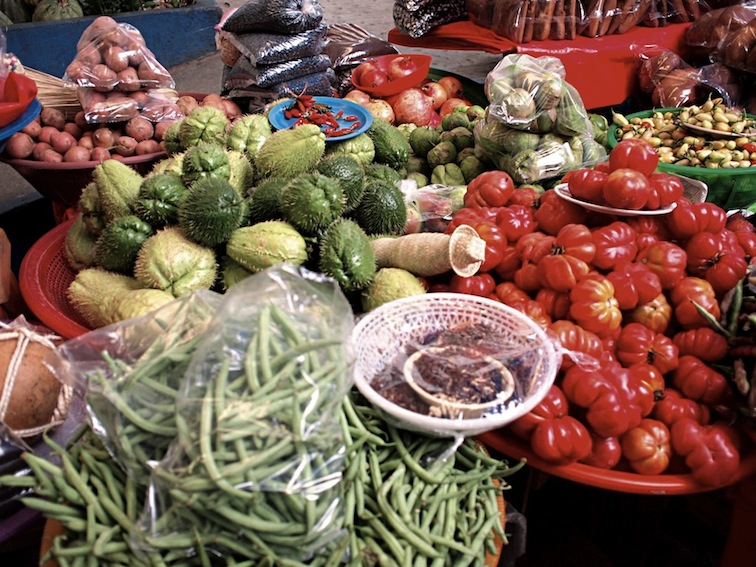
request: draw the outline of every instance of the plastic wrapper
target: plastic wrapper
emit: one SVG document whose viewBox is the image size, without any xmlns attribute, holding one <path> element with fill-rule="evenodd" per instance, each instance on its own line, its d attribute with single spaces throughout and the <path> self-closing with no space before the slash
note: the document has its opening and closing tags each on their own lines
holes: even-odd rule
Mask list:
<svg viewBox="0 0 756 567">
<path fill-rule="evenodd" d="M 269 65 L 319 54 L 323 49 L 328 26 L 323 23 L 314 28 L 295 34 L 285 34 L 265 32 L 234 33 L 223 31 L 219 32 L 222 38 L 226 38 L 236 49 L 254 65 Z"/>
<path fill-rule="evenodd" d="M 109 25 L 97 24 L 103 20 L 97 18 L 83 33 L 77 45 L 77 52 L 73 60 L 67 67 L 63 77 L 64 85 L 68 87 L 85 87 L 94 89 L 100 92 L 106 92 L 114 90 L 133 91 L 141 89 L 174 88 L 175 83 L 171 75 L 157 60 L 153 53 L 148 49 L 140 32 L 132 25 L 124 23 Z"/>
<path fill-rule="evenodd" d="M 704 0 L 651 0 L 649 8 L 647 12 L 640 22 L 641 25 L 652 27 L 662 27 L 676 23 L 684 23 L 696 21 L 703 14 L 711 10 L 709 4 Z"/>
<path fill-rule="evenodd" d="M 304 93 L 316 96 L 333 96 L 334 92 L 335 73 L 329 68 L 325 72 L 308 75 L 279 83 L 268 88 L 262 88 L 252 85 L 247 78 L 239 77 L 235 78 L 231 77 L 226 73 L 223 82 L 223 95 L 233 100 L 243 110 L 252 113 L 264 111 L 267 105 L 283 97 L 290 97 L 292 93 Z"/>
<path fill-rule="evenodd" d="M 222 25 L 223 30 L 239 33 L 256 31 L 280 33 L 298 33 L 315 28 L 321 23 L 323 16 L 323 9 L 317 0 L 247 0 L 243 4 L 226 18 Z"/>
<path fill-rule="evenodd" d="M 233 81 L 235 85 L 243 87 L 254 86 L 262 88 L 267 88 L 280 83 L 308 75 L 325 72 L 330 66 L 330 59 L 325 55 L 321 54 L 271 65 L 252 65 L 249 60 L 243 57 L 238 60 L 228 73 L 227 79 Z"/>
<path fill-rule="evenodd" d="M 519 44 L 526 43 L 535 40 L 542 40 L 551 39 L 556 40 L 573 39 L 577 36 L 584 18 L 583 4 L 578 0 L 494 0 L 494 8 L 491 28 L 496 34 L 507 38 Z"/>
<path fill-rule="evenodd" d="M 728 34 L 743 27 L 756 17 L 756 3 L 744 3 L 717 9 L 709 11 L 693 22 L 685 33 L 685 44 L 692 49 L 694 55 L 702 59 L 709 59 L 722 41 Z"/>
<path fill-rule="evenodd" d="M 127 121 L 140 115 L 153 122 L 170 121 L 177 120 L 185 115 L 177 104 L 178 97 L 174 90 L 166 92 L 158 89 L 152 89 L 129 92 L 113 91 L 102 93 L 89 88 L 78 88 L 77 93 L 86 121 L 91 124 L 120 122 Z"/>
<path fill-rule="evenodd" d="M 284 263 L 239 281 L 225 294 L 198 343 L 185 373 L 186 379 L 177 403 L 176 419 L 180 424 L 175 442 L 154 471 L 152 495 L 139 532 L 158 539 L 182 528 L 191 532 L 200 524 L 202 539 L 211 548 L 224 536 L 259 562 L 264 555 L 271 565 L 283 565 L 284 558 L 304 561 L 320 553 L 330 553 L 331 547 L 344 538 L 342 474 L 346 445 L 337 411 L 352 385 L 353 357 L 350 338 L 354 323 L 351 306 L 334 279 Z M 217 554 L 231 551 L 218 542 Z"/>
<path fill-rule="evenodd" d="M 432 184 L 419 187 L 416 181 L 408 178 L 400 182 L 399 187 L 402 192 L 407 210 L 407 233 L 422 232 L 444 232 L 447 228 L 455 213 L 464 206 L 464 197 L 466 190 L 466 185 L 457 186 L 437 184 Z"/>
<path fill-rule="evenodd" d="M 326 36 L 323 51 L 329 58 L 337 78 L 336 89 L 341 97 L 354 87 L 351 81 L 352 70 L 362 62 L 368 59 L 379 56 L 400 53 L 390 42 L 371 34 L 366 30 L 354 24 L 335 24 L 329 26 Z"/>
<path fill-rule="evenodd" d="M 56 369 L 58 376 L 85 394 L 85 402 L 93 429 L 116 461 L 135 481 L 144 486 L 148 484 L 153 466 L 163 458 L 176 437 L 175 402 L 184 382 L 184 375 L 193 351 L 210 321 L 220 300 L 220 294 L 202 290 L 181 297 L 148 314 L 97 329 L 68 341 L 60 346 L 61 359 Z"/>
<path fill-rule="evenodd" d="M 585 6 L 585 19 L 581 26 L 580 34 L 589 37 L 596 37 L 613 34 L 625 33 L 640 23 L 647 15 L 651 7 L 653 0 L 589 0 Z"/>
<path fill-rule="evenodd" d="M 495 2 L 495 0 L 465 0 L 465 7 L 467 14 L 469 20 L 475 24 L 488 29 L 492 28 Z"/>
<path fill-rule="evenodd" d="M 420 38 L 439 26 L 467 18 L 465 0 L 395 0 L 393 6 L 392 13 L 394 24 L 399 32 L 413 38 Z"/>
<path fill-rule="evenodd" d="M 644 52 L 639 55 L 641 62 L 639 74 L 639 86 L 642 91 L 650 95 L 654 107 L 661 108 L 680 107 L 703 103 L 709 97 L 721 97 L 727 106 L 740 106 L 744 95 L 740 80 L 734 70 L 722 64 L 714 63 L 697 68 L 690 65 L 673 51 L 665 49 L 655 53 Z"/>
<path fill-rule="evenodd" d="M 712 53 L 712 60 L 722 63 L 737 70 L 752 73 L 756 73 L 756 19 L 753 19 L 745 25 L 726 34 L 719 43 L 717 47 Z"/>
</svg>

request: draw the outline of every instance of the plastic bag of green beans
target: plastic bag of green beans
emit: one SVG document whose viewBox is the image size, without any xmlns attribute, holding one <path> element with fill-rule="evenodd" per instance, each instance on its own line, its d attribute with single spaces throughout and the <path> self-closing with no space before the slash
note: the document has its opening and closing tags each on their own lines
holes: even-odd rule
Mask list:
<svg viewBox="0 0 756 567">
<path fill-rule="evenodd" d="M 150 502 L 140 526 L 146 548 L 163 550 L 169 547 L 192 552 L 192 534 L 201 534 L 202 546 L 222 556 L 232 556 L 279 566 L 334 553 L 334 547 L 346 546 L 342 478 L 346 448 L 338 411 L 352 384 L 350 337 L 354 321 L 350 305 L 336 281 L 293 265 L 283 264 L 246 278 L 229 289 L 199 341 L 186 370 L 183 390 L 177 400 L 176 437 L 165 458 L 154 468 Z"/>
</svg>

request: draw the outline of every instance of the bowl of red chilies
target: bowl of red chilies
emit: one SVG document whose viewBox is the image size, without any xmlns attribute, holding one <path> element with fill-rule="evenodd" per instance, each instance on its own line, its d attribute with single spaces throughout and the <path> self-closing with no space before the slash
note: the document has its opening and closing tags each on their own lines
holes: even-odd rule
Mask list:
<svg viewBox="0 0 756 567">
<path fill-rule="evenodd" d="M 281 130 L 305 124 L 313 124 L 319 126 L 328 141 L 340 141 L 358 136 L 369 128 L 373 121 L 373 117 L 366 108 L 352 101 L 334 97 L 299 95 L 292 98 L 281 101 L 268 110 L 268 118 L 272 126 L 277 130 Z"/>
</svg>

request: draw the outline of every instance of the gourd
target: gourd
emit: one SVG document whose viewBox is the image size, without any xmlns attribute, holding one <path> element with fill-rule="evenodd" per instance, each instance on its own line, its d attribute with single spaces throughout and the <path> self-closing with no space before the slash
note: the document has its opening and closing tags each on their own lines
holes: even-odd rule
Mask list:
<svg viewBox="0 0 756 567">
<path fill-rule="evenodd" d="M 45 21 L 52 21 L 77 18 L 83 17 L 83 9 L 78 0 L 40 0 L 35 9 L 32 16 L 32 21 L 36 22 Z"/>
<path fill-rule="evenodd" d="M 32 10 L 23 3 L 18 0 L 0 0 L 0 11 L 13 23 L 23 23 L 31 21 L 31 16 Z"/>
</svg>

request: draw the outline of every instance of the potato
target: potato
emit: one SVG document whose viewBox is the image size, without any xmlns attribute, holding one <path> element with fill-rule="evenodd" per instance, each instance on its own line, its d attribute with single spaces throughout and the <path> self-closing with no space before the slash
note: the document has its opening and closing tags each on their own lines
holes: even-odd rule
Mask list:
<svg viewBox="0 0 756 567">
<path fill-rule="evenodd" d="M 64 154 L 72 147 L 77 145 L 77 140 L 69 133 L 64 131 L 60 131 L 52 134 L 50 139 L 50 143 L 53 149 L 59 153 Z"/>
<path fill-rule="evenodd" d="M 115 145 L 115 138 L 113 132 L 110 128 L 103 126 L 93 131 L 92 136 L 93 142 L 95 147 L 106 148 L 110 148 Z"/>
<path fill-rule="evenodd" d="M 129 58 L 127 53 L 119 46 L 112 45 L 107 48 L 103 58 L 105 63 L 110 69 L 116 73 L 118 73 L 129 67 Z"/>
<path fill-rule="evenodd" d="M 91 71 L 94 66 L 103 63 L 102 56 L 98 49 L 93 44 L 92 46 L 88 46 L 78 52 L 74 60 L 80 62 L 83 66 L 85 68 Z"/>
<path fill-rule="evenodd" d="M 76 59 L 67 66 L 65 73 L 73 82 L 85 84 L 89 80 L 91 65 L 79 59 Z"/>
<path fill-rule="evenodd" d="M 154 127 L 150 121 L 140 116 L 137 116 L 128 121 L 124 127 L 124 133 L 128 136 L 134 138 L 138 143 L 152 138 L 154 134 Z"/>
<path fill-rule="evenodd" d="M 34 147 L 31 156 L 35 160 L 42 161 L 42 157 L 45 151 L 52 150 L 52 146 L 46 142 L 37 142 Z"/>
<path fill-rule="evenodd" d="M 95 147 L 91 134 L 91 132 L 89 136 L 84 136 L 78 140 L 78 145 L 90 151 L 92 151 Z"/>
<path fill-rule="evenodd" d="M 225 114 L 226 110 L 223 99 L 220 95 L 216 94 L 209 94 L 203 98 L 204 99 L 200 102 L 200 106 L 204 106 L 213 107 L 224 112 Z"/>
<path fill-rule="evenodd" d="M 21 343 L 21 333 L 5 331 L 0 342 L 0 388 L 7 406 L 3 419 L 4 423 L 13 430 L 18 431 L 44 426 L 49 423 L 57 406 L 61 384 L 43 362 L 55 350 L 44 342 L 37 340 Z M 18 366 L 10 366 L 15 363 L 20 353 L 20 361 Z M 10 379 L 14 380 L 11 388 L 5 383 Z"/>
<path fill-rule="evenodd" d="M 103 15 L 95 18 L 89 26 L 85 29 L 77 43 L 77 50 L 81 51 L 82 50 L 89 47 L 89 44 L 110 32 L 118 27 L 118 22 L 112 17 Z"/>
<path fill-rule="evenodd" d="M 7 141 L 5 147 L 5 153 L 12 158 L 19 159 L 25 159 L 32 155 L 34 149 L 35 143 L 33 139 L 29 134 L 22 132 L 15 132 Z"/>
<path fill-rule="evenodd" d="M 158 141 L 151 139 L 143 140 L 137 143 L 135 150 L 135 155 L 145 155 L 159 152 L 161 149 Z"/>
<path fill-rule="evenodd" d="M 73 122 L 67 122 L 64 127 L 64 131 L 72 135 L 75 139 L 79 139 L 83 133 L 81 128 Z"/>
<path fill-rule="evenodd" d="M 91 82 L 97 92 L 107 92 L 112 90 L 116 83 L 117 77 L 116 73 L 105 64 L 99 64 L 92 67 Z"/>
<path fill-rule="evenodd" d="M 136 151 L 136 147 L 138 143 L 135 139 L 127 135 L 123 135 L 119 137 L 118 143 L 113 149 L 113 153 L 119 155 L 123 157 L 130 157 L 134 155 Z"/>
<path fill-rule="evenodd" d="M 74 123 L 83 131 L 87 130 L 90 126 L 86 119 L 86 112 L 83 110 L 77 112 L 74 118 Z"/>
<path fill-rule="evenodd" d="M 40 161 L 52 163 L 59 163 L 63 161 L 63 156 L 58 152 L 51 148 L 43 151 L 41 155 Z"/>
<path fill-rule="evenodd" d="M 162 141 L 165 131 L 176 121 L 172 120 L 167 120 L 158 122 L 154 126 L 154 139 L 158 141 Z"/>
<path fill-rule="evenodd" d="M 51 126 L 58 130 L 63 130 L 66 122 L 65 115 L 58 109 L 50 107 L 46 107 L 41 110 L 40 115 L 40 121 L 43 126 Z"/>
<path fill-rule="evenodd" d="M 63 162 L 83 162 L 91 160 L 91 151 L 84 147 L 78 145 L 72 147 L 64 153 L 63 158 Z"/>
<path fill-rule="evenodd" d="M 133 67 L 137 68 L 145 61 L 144 44 L 138 41 L 134 40 L 127 46 L 127 51 L 129 58 L 129 64 Z"/>
<path fill-rule="evenodd" d="M 123 91 L 138 91 L 141 87 L 141 81 L 135 68 L 130 66 L 117 74 L 119 89 Z"/>
<path fill-rule="evenodd" d="M 52 126 L 43 126 L 40 131 L 40 133 L 37 139 L 38 142 L 44 142 L 49 144 L 51 142 L 51 138 L 52 134 L 60 131 L 59 129 Z"/>
<path fill-rule="evenodd" d="M 91 160 L 96 161 L 101 163 L 106 160 L 111 158 L 111 153 L 107 148 L 99 147 L 95 147 L 91 152 Z"/>
<path fill-rule="evenodd" d="M 229 120 L 233 120 L 243 114 L 239 106 L 234 102 L 232 100 L 223 98 L 222 100 L 222 104 L 224 108 L 224 111 L 229 119 Z"/>
<path fill-rule="evenodd" d="M 150 86 L 160 86 L 164 84 L 168 78 L 162 70 L 156 67 L 149 61 L 146 60 L 138 65 L 137 71 L 139 78 Z"/>
<path fill-rule="evenodd" d="M 199 107 L 199 102 L 193 96 L 185 95 L 178 98 L 177 104 L 184 115 L 188 115 L 195 109 Z"/>
<path fill-rule="evenodd" d="M 24 127 L 21 131 L 27 134 L 35 139 L 38 137 L 42 127 L 41 123 L 37 118 Z"/>
</svg>

